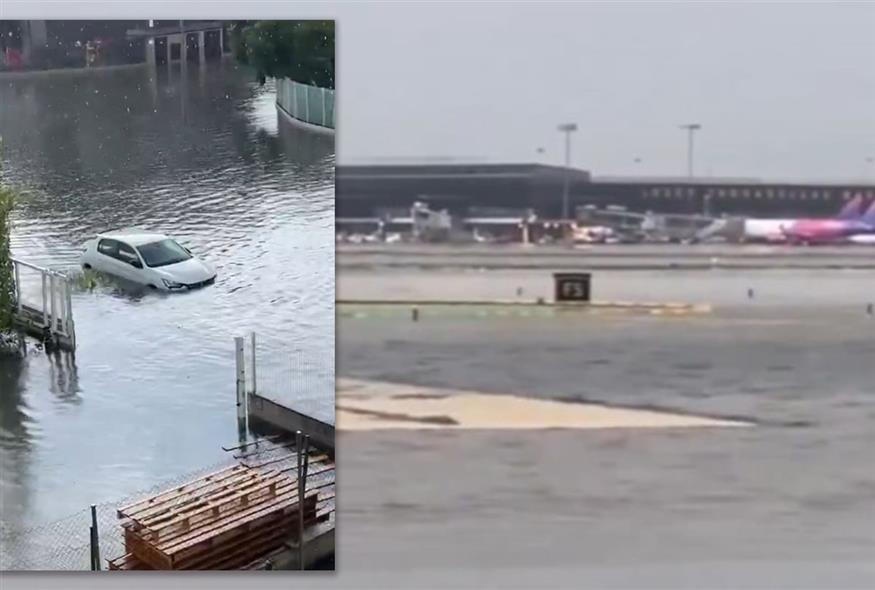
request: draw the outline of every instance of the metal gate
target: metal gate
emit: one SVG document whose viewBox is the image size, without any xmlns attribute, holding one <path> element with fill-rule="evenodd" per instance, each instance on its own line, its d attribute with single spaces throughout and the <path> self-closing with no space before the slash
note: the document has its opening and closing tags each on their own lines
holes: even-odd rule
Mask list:
<svg viewBox="0 0 875 590">
<path fill-rule="evenodd" d="M 16 324 L 27 332 L 67 350 L 75 350 L 76 342 L 72 308 L 70 279 L 63 273 L 12 258 L 17 306 L 15 316 Z"/>
</svg>

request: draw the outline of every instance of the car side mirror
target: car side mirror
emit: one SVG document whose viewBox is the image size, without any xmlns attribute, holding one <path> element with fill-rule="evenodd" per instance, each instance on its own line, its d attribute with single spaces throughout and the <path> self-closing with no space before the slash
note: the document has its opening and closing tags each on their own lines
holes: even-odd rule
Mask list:
<svg viewBox="0 0 875 590">
<path fill-rule="evenodd" d="M 137 260 L 131 260 L 130 262 L 131 266 L 136 267 L 134 268 L 142 269 L 143 265 L 141 261 Z"/>
</svg>

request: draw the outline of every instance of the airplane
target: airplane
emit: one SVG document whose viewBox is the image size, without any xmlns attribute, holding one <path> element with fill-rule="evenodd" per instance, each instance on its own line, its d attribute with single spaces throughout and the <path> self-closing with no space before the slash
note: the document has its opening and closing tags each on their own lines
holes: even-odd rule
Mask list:
<svg viewBox="0 0 875 590">
<path fill-rule="evenodd" d="M 795 231 L 791 228 L 798 228 L 800 235 L 807 232 L 806 228 L 819 224 L 833 224 L 837 227 L 843 224 L 853 222 L 860 218 L 863 201 L 862 195 L 857 195 L 844 205 L 836 216 L 832 218 L 820 218 L 802 219 L 798 218 L 784 219 L 746 219 L 744 228 L 745 238 L 752 239 L 765 239 L 765 241 L 780 242 L 792 241 Z"/>
<path fill-rule="evenodd" d="M 848 242 L 852 244 L 861 245 L 875 245 L 875 234 L 856 234 L 858 235 L 853 235 L 848 238 Z"/>
<path fill-rule="evenodd" d="M 785 230 L 804 220 L 797 218 L 732 218 L 723 220 L 717 220 L 710 226 L 702 230 L 697 236 L 697 240 L 703 240 L 713 236 L 717 236 L 749 242 L 783 243 L 788 241 L 788 236 Z M 815 221 L 822 222 L 829 221 L 850 222 L 860 219 L 863 196 L 858 194 L 850 201 L 844 205 L 835 217 L 808 221 Z"/>
<path fill-rule="evenodd" d="M 850 218 L 841 216 L 835 219 L 803 219 L 799 220 L 781 229 L 789 243 L 802 243 L 806 244 L 815 243 L 847 242 L 851 236 L 875 234 L 875 200 L 869 206 L 865 213 L 858 217 Z M 861 203 L 862 199 L 858 196 L 854 201 Z"/>
</svg>

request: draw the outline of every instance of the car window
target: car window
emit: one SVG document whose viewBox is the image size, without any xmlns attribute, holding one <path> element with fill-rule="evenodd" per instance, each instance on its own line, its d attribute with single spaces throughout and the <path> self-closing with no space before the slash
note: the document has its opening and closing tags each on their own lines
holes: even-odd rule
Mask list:
<svg viewBox="0 0 875 590">
<path fill-rule="evenodd" d="M 118 244 L 115 240 L 105 239 L 101 239 L 98 244 L 97 248 L 100 253 L 114 258 L 117 257 Z"/>
<path fill-rule="evenodd" d="M 150 267 L 159 267 L 182 262 L 191 258 L 191 254 L 176 242 L 170 239 L 166 239 L 137 247 L 146 265 Z"/>
<path fill-rule="evenodd" d="M 123 261 L 129 263 L 133 261 L 138 261 L 139 259 L 133 248 L 123 243 L 119 242 L 118 245 L 118 258 Z"/>
</svg>

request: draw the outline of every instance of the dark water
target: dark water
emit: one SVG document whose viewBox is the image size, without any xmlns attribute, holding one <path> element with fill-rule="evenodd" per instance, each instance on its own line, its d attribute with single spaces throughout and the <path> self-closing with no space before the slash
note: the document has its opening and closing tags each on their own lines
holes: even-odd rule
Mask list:
<svg viewBox="0 0 875 590">
<path fill-rule="evenodd" d="M 342 376 L 550 398 L 564 398 L 751 418 L 754 428 L 725 429 L 502 432 L 472 431 L 341 433 L 340 446 L 357 450 L 344 455 L 340 577 L 351 587 L 480 587 L 484 578 L 505 587 L 721 587 L 776 588 L 873 587 L 875 545 L 875 469 L 875 318 L 866 316 L 861 297 L 871 296 L 872 275 L 815 271 L 763 271 L 756 274 L 758 301 L 750 303 L 734 273 L 666 273 L 602 277 L 627 298 L 680 292 L 683 282 L 698 296 L 713 295 L 721 305 L 711 317 L 600 316 L 504 317 L 465 314 L 424 315 L 414 325 L 407 314 L 339 317 L 338 374 Z M 387 294 L 397 285 L 390 272 L 374 270 L 370 295 Z M 438 276 L 419 283 L 408 272 L 408 285 L 440 295 Z M 488 272 L 467 281 L 470 294 L 491 289 Z M 382 486 L 373 486 L 373 472 L 379 471 Z"/>
<path fill-rule="evenodd" d="M 219 268 L 216 285 L 196 292 L 167 296 L 131 292 L 110 283 L 76 291 L 72 299 L 79 347 L 74 355 L 49 356 L 34 350 L 23 362 L 0 358 L 0 521 L 7 530 L 25 528 L 62 517 L 95 502 L 110 501 L 225 458 L 220 446 L 236 439 L 233 338 L 254 331 L 260 336 L 260 378 L 276 389 L 267 393 L 293 404 L 299 395 L 322 400 L 321 410 L 333 420 L 333 253 L 334 137 L 308 133 L 277 119 L 271 84 L 259 89 L 251 73 L 226 63 L 161 71 L 154 78 L 146 67 L 0 78 L 0 126 L 4 180 L 25 192 L 13 216 L 12 254 L 32 262 L 75 271 L 79 244 L 101 230 L 137 225 L 172 235 Z M 318 368 L 320 379 L 309 379 L 307 391 L 297 391 L 291 383 L 296 367 Z"/>
</svg>

